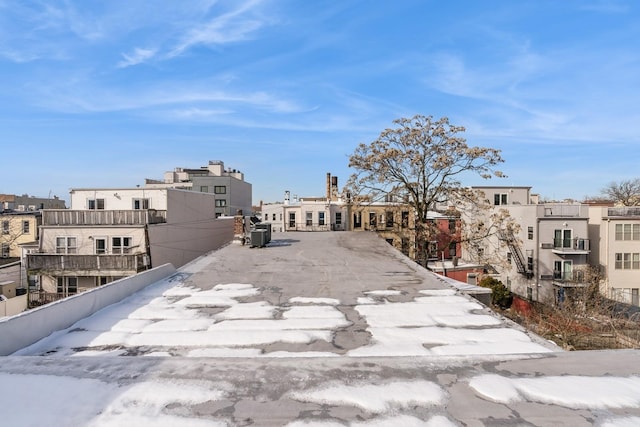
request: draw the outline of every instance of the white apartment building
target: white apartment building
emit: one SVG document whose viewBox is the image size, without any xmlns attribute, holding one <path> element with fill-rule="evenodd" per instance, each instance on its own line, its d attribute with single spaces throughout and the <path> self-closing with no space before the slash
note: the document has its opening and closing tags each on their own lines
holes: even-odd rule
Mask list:
<svg viewBox="0 0 640 427">
<path fill-rule="evenodd" d="M 244 180 L 244 175 L 241 171 L 234 169 L 226 169 L 222 161 L 212 160 L 206 166 L 198 168 L 177 168 L 173 171 L 165 172 L 163 180 L 146 179 L 145 188 L 176 188 L 211 194 L 215 195 L 214 208 L 216 217 L 223 216 L 233 216 L 241 209 L 245 215 L 250 215 L 252 211 L 252 185 Z"/>
<path fill-rule="evenodd" d="M 597 262 L 603 275 L 603 280 L 601 290 L 605 296 L 617 301 L 637 306 L 640 305 L 640 207 L 591 207 L 590 222 L 594 235 L 599 236 L 595 246 L 594 263 Z"/>
<path fill-rule="evenodd" d="M 70 193 L 71 208 L 62 210 L 43 210 L 38 251 L 27 255 L 27 268 L 29 276 L 37 276 L 43 293 L 65 296 L 104 284 L 120 278 L 132 275 L 146 269 L 168 263 L 179 267 L 201 255 L 231 241 L 233 237 L 233 218 L 228 217 L 216 219 L 214 213 L 215 195 L 168 188 L 119 188 L 115 189 L 72 189 Z"/>
<path fill-rule="evenodd" d="M 539 204 L 536 196 L 530 194 L 530 187 L 472 187 L 477 191 L 482 191 L 495 209 L 506 209 L 520 227 L 515 235 L 494 236 L 494 240 L 502 239 L 502 244 L 495 241 L 480 248 L 481 251 L 504 251 L 493 255 L 493 259 L 505 259 L 504 265 L 494 264 L 498 279 L 510 288 L 514 293 L 532 300 L 548 303 L 560 303 L 567 297 L 573 288 L 585 286 L 585 274 L 590 262 L 589 215 L 588 206 L 579 204 Z M 477 254 L 466 254 L 464 259 L 477 259 Z"/>
</svg>

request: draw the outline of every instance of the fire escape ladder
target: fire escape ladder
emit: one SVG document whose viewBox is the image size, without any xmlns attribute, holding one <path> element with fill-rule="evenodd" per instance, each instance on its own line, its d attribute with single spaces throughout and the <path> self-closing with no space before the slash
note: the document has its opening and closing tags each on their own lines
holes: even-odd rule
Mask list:
<svg viewBox="0 0 640 427">
<path fill-rule="evenodd" d="M 525 260 L 519 244 L 512 232 L 508 231 L 502 231 L 500 234 L 500 238 L 506 243 L 512 255 L 512 258 L 515 262 L 517 269 L 518 273 L 528 275 L 529 273 L 527 270 Z"/>
</svg>

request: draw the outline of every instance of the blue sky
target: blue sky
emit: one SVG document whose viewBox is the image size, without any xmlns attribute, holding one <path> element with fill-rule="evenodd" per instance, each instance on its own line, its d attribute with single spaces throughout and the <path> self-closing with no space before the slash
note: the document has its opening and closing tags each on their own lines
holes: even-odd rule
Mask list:
<svg viewBox="0 0 640 427">
<path fill-rule="evenodd" d="M 533 186 L 532 191 L 550 199 L 577 198 L 597 194 L 608 182 L 640 177 L 640 3 L 633 0 L 464 0 L 328 1 L 278 0 L 252 1 L 44 0 L 36 1 L 0 0 L 0 89 L 1 193 L 68 196 L 69 187 L 133 187 L 176 167 L 199 167 L 211 160 L 223 160 L 228 167 L 242 170 L 253 185 L 253 203 L 281 200 L 285 190 L 300 196 L 323 196 L 326 172 L 338 176 L 341 187 L 349 176 L 348 157 L 359 143 L 372 141 L 397 118 L 418 114 L 449 117 L 452 124 L 466 127 L 467 144 L 502 149 L 506 179 L 485 182 L 492 185 Z M 468 179 L 466 185 L 484 184 L 481 179 Z"/>
</svg>

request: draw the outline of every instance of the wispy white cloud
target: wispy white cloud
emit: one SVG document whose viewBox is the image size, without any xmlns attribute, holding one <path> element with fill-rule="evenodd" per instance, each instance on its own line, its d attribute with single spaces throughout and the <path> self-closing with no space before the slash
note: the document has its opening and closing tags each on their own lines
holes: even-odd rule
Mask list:
<svg viewBox="0 0 640 427">
<path fill-rule="evenodd" d="M 255 15 L 255 8 L 262 2 L 258 0 L 251 0 L 240 4 L 237 8 L 231 11 L 215 17 L 206 23 L 197 25 L 196 27 L 187 31 L 180 39 L 176 46 L 168 53 L 168 57 L 178 56 L 187 50 L 198 45 L 214 46 L 238 41 L 247 40 L 250 36 L 264 25 L 264 21 Z"/>
<path fill-rule="evenodd" d="M 131 66 L 137 65 L 146 61 L 152 58 L 156 55 L 157 49 L 151 49 L 135 48 L 133 52 L 129 54 L 122 53 L 123 60 L 116 65 L 120 68 L 125 68 Z"/>
</svg>

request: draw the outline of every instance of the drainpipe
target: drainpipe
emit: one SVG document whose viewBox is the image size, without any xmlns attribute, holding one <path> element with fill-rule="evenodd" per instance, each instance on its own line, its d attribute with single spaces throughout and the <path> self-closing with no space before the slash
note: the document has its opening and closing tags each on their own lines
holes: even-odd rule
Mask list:
<svg viewBox="0 0 640 427">
<path fill-rule="evenodd" d="M 609 286 L 610 280 L 610 270 L 609 266 L 610 252 L 609 254 L 610 246 L 609 242 L 610 228 L 610 222 L 611 222 L 610 218 L 607 218 L 606 237 L 605 263 L 605 273 L 606 271 L 605 285 L 607 294 L 607 298 L 611 298 L 612 294 Z M 602 259 L 602 254 L 598 256 Z M 599 259 L 598 262 L 599 264 Z M 614 262 L 615 264 L 615 259 Z"/>
<path fill-rule="evenodd" d="M 534 254 L 536 257 L 536 266 L 534 274 L 535 275 L 536 295 L 536 301 L 539 302 L 539 286 L 540 288 L 539 279 L 539 270 L 540 262 L 539 258 L 540 232 L 540 218 L 537 218 L 536 241 L 536 246 L 534 250 Z"/>
</svg>

